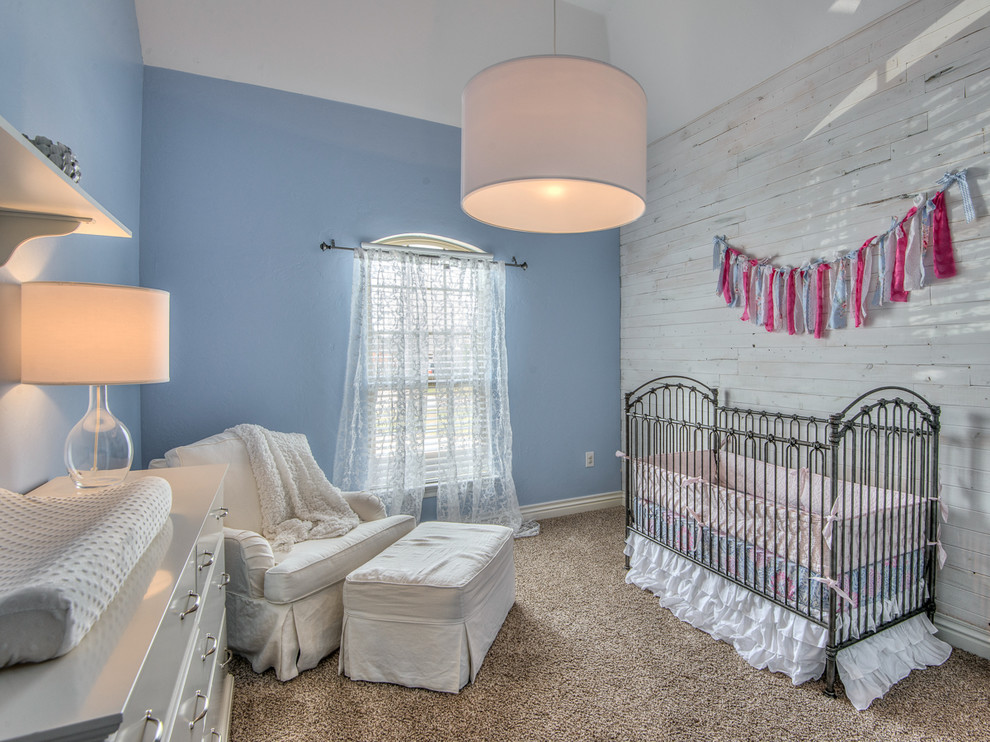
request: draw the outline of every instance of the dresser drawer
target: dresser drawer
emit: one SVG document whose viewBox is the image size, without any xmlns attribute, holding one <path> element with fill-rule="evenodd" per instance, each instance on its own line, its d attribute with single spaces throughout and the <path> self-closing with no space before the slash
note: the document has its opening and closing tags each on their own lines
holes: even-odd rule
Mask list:
<svg viewBox="0 0 990 742">
<path fill-rule="evenodd" d="M 210 695 L 211 663 L 203 663 L 196 656 L 190 663 L 183 687 L 179 695 L 170 738 L 171 742 L 198 742 L 204 739 L 206 732 L 206 717 L 210 711 L 211 701 Z"/>
<path fill-rule="evenodd" d="M 196 636 L 187 658 L 185 679 L 176 700 L 176 710 L 169 739 L 178 742 L 203 740 L 207 730 L 207 717 L 216 702 L 211 696 L 211 685 L 218 658 L 224 655 L 225 637 L 222 630 L 225 613 L 225 582 L 222 527 L 210 527 L 209 520 L 198 543 L 199 558 L 196 570 L 200 584 L 200 607 L 197 612 Z M 209 567 L 204 567 L 202 557 L 204 553 L 216 554 Z"/>
<path fill-rule="evenodd" d="M 206 696 L 212 676 L 211 671 L 218 654 L 223 653 L 220 644 L 225 605 L 222 518 L 222 492 L 218 491 L 187 558 L 153 642 L 150 647 L 125 709 L 122 727 L 115 741 L 153 740 L 160 722 L 163 740 L 199 739 L 195 734 L 202 735 L 204 720 L 198 722 L 196 729 L 189 729 L 189 724 L 201 711 L 206 701 L 196 695 Z"/>
<path fill-rule="evenodd" d="M 209 513 L 202 526 L 196 545 L 196 560 L 197 564 L 196 581 L 196 592 L 203 594 L 213 572 L 222 572 L 222 568 L 217 570 L 217 563 L 222 562 L 223 552 L 223 542 L 222 538 L 223 522 L 227 509 L 222 506 L 222 489 L 216 495 L 211 505 Z"/>
<path fill-rule="evenodd" d="M 116 739 L 125 742 L 155 738 L 145 734 L 145 727 L 154 725 L 145 721 L 148 714 L 163 725 L 166 732 L 170 725 L 174 698 L 177 688 L 177 684 L 194 638 L 197 634 L 198 614 L 203 599 L 196 590 L 196 576 L 197 566 L 194 552 L 190 552 L 152 643 L 147 653 L 125 709 L 122 728 Z"/>
<path fill-rule="evenodd" d="M 226 622 L 224 619 L 220 640 L 220 649 L 212 671 L 213 675 L 210 687 L 210 709 L 206 719 L 204 742 L 227 742 L 228 736 L 233 679 L 227 671 L 227 665 L 231 657 L 226 647 Z"/>
</svg>

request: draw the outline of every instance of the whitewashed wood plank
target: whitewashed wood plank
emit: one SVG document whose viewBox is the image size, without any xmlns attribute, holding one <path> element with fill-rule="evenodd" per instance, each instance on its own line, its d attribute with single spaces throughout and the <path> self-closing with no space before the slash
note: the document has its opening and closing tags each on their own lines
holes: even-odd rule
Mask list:
<svg viewBox="0 0 990 742">
<path fill-rule="evenodd" d="M 955 567 L 953 560 L 954 555 L 950 554 L 945 566 L 938 574 L 937 580 L 965 591 L 974 593 L 982 597 L 990 597 L 990 579 L 987 579 L 986 574 L 978 571 Z"/>
<path fill-rule="evenodd" d="M 950 545 L 969 556 L 967 567 L 979 571 L 985 575 L 990 575 L 990 550 L 985 534 L 978 531 L 960 527 L 951 522 L 941 525 L 941 537 L 944 543 Z"/>
<path fill-rule="evenodd" d="M 938 612 L 985 629 L 987 625 L 987 616 L 990 616 L 990 598 L 978 595 L 970 590 L 957 587 L 949 583 L 937 583 L 936 592 L 936 602 L 938 606 Z"/>
<path fill-rule="evenodd" d="M 950 508 L 950 522 L 966 524 L 976 517 L 974 529 L 984 533 L 990 532 L 990 528 L 984 527 L 985 518 L 990 517 L 990 502 L 988 502 L 984 492 L 973 488 L 950 484 L 945 482 L 943 477 L 943 498 Z"/>
</svg>

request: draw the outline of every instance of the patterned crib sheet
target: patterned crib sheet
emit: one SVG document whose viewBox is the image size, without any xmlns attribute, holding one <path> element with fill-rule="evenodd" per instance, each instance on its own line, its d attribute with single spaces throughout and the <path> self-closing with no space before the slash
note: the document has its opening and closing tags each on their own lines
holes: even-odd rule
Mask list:
<svg viewBox="0 0 990 742">
<path fill-rule="evenodd" d="M 641 502 L 655 505 L 790 562 L 826 578 L 831 578 L 833 534 L 839 575 L 853 573 L 858 569 L 923 549 L 927 542 L 924 530 L 931 504 L 923 498 L 886 489 L 840 481 L 835 505 L 831 501 L 831 479 L 802 470 L 769 464 L 721 451 L 717 465 L 711 450 L 683 454 L 673 454 L 634 461 L 635 495 Z"/>
<path fill-rule="evenodd" d="M 633 504 L 636 530 L 655 539 L 666 546 L 720 573 L 817 621 L 823 621 L 827 618 L 831 593 L 823 574 L 745 540 L 728 535 L 700 523 L 690 516 L 677 513 L 640 498 Z M 857 618 L 873 624 L 886 613 L 899 614 L 903 605 L 915 605 L 922 601 L 925 549 L 916 550 L 856 567 L 841 574 L 835 582 L 843 611 L 857 610 Z"/>
</svg>

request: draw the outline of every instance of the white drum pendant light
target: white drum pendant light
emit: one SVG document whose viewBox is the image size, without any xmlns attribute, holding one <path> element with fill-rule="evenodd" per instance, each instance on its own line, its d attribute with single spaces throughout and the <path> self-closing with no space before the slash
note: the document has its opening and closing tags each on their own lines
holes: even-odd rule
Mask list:
<svg viewBox="0 0 990 742">
<path fill-rule="evenodd" d="M 470 80 L 462 94 L 461 206 L 466 213 L 479 221 L 514 230 L 547 233 L 576 233 L 609 229 L 630 223 L 641 216 L 645 208 L 646 178 L 646 96 L 640 85 L 624 71 L 597 60 L 554 55 L 517 58 L 487 68 Z"/>
</svg>

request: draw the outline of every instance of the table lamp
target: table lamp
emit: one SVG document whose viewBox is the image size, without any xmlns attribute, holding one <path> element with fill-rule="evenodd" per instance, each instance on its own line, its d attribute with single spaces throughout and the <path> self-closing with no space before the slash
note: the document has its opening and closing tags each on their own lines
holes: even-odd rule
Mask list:
<svg viewBox="0 0 990 742">
<path fill-rule="evenodd" d="M 110 486 L 123 480 L 132 465 L 133 451 L 131 436 L 125 425 L 110 412 L 107 396 L 107 385 L 163 382 L 169 380 L 169 293 L 162 291 L 138 287 L 98 284 L 55 282 L 29 282 L 21 285 L 21 383 L 64 385 L 89 385 L 89 406 L 85 415 L 71 430 L 65 443 L 65 463 L 70 476 L 79 488 Z"/>
</svg>

